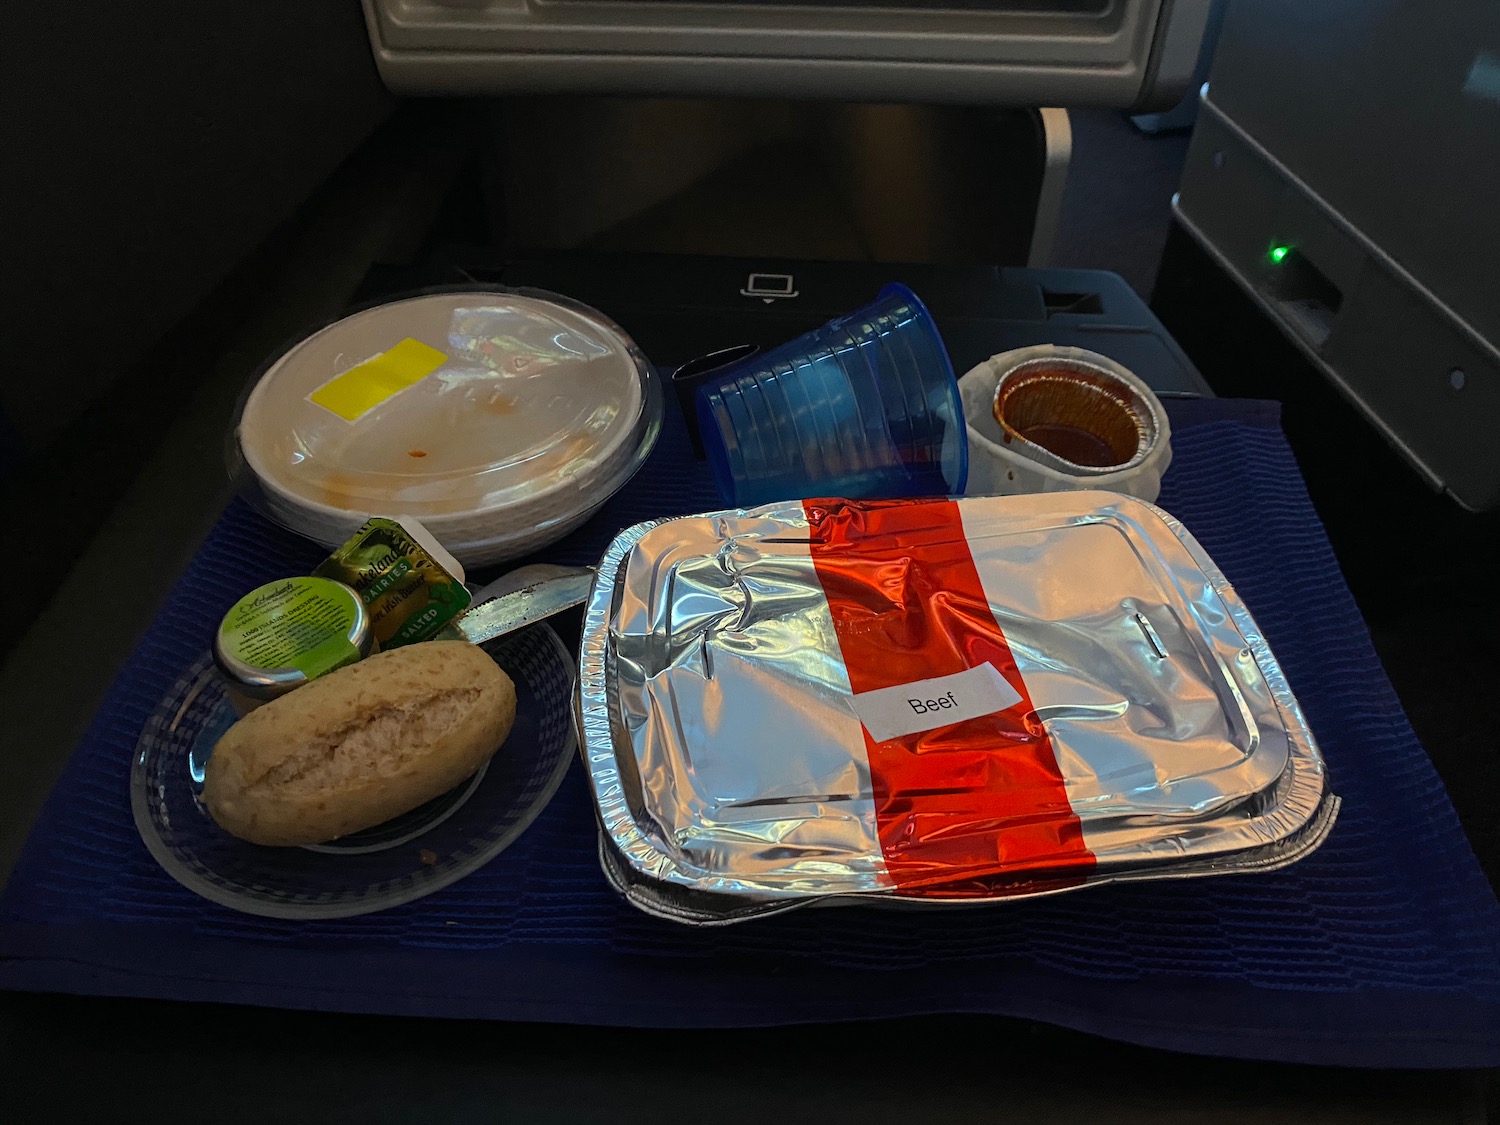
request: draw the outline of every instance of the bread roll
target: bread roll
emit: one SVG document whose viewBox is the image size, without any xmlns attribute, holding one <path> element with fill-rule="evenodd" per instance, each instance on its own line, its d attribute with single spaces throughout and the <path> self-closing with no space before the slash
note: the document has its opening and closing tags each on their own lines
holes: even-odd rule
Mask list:
<svg viewBox="0 0 1500 1125">
<path fill-rule="evenodd" d="M 460 641 L 430 641 L 390 650 L 327 674 L 255 710 L 231 727 L 214 749 L 205 769 L 203 799 L 215 822 L 234 835 L 255 844 L 288 846 L 323 842 L 382 823 L 448 791 L 477 770 L 503 742 L 516 717 L 514 684 L 479 647 Z"/>
</svg>

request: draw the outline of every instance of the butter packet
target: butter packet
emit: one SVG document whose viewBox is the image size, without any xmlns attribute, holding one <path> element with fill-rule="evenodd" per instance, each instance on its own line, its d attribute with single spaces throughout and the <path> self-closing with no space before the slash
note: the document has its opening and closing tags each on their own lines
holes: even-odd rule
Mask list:
<svg viewBox="0 0 1500 1125">
<path fill-rule="evenodd" d="M 419 522 L 409 517 L 396 519 L 373 517 L 313 572 L 316 576 L 333 579 L 354 589 L 364 602 L 378 646 L 383 650 L 430 639 L 443 635 L 472 603 L 462 567 Z"/>
</svg>

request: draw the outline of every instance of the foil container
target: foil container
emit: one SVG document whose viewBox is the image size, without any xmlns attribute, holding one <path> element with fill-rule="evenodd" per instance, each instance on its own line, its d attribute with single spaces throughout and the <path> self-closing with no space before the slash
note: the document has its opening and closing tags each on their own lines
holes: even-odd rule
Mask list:
<svg viewBox="0 0 1500 1125">
<path fill-rule="evenodd" d="M 809 501 L 641 524 L 620 534 L 605 553 L 586 613 L 580 653 L 579 729 L 601 827 L 601 861 L 613 885 L 643 910 L 685 922 L 728 922 L 803 905 L 877 900 L 905 905 L 957 905 L 1050 894 L 1094 884 L 1260 870 L 1293 862 L 1323 842 L 1337 810 L 1313 736 L 1270 648 L 1231 586 L 1181 524 L 1150 504 L 1114 493 L 1076 492 L 926 501 Z"/>
<path fill-rule="evenodd" d="M 1172 457 L 1170 423 L 1154 392 L 1140 378 L 1109 357 L 1080 348 L 1038 345 L 1003 352 L 975 366 L 960 379 L 972 465 L 967 490 L 972 495 L 999 495 L 1088 489 L 1124 493 L 1154 502 Z"/>
<path fill-rule="evenodd" d="M 997 381 L 991 412 L 1009 441 L 1014 441 L 1025 455 L 1053 469 L 1076 475 L 1096 475 L 1134 470 L 1150 455 L 1164 430 L 1161 408 L 1152 395 L 1103 365 L 1075 356 L 1024 359 L 1003 373 Z"/>
</svg>

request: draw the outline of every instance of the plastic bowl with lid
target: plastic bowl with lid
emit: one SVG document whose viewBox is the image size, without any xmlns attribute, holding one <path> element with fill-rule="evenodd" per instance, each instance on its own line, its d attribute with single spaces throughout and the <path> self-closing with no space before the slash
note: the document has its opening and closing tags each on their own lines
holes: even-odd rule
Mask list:
<svg viewBox="0 0 1500 1125">
<path fill-rule="evenodd" d="M 240 408 L 233 451 L 251 499 L 274 520 L 331 548 L 341 543 L 371 515 L 414 516 L 466 566 L 486 566 L 536 550 L 580 525 L 629 479 L 649 453 L 661 425 L 661 392 L 649 364 L 625 333 L 595 309 L 541 290 L 464 290 L 430 292 L 385 302 L 352 313 L 304 337 L 272 361 L 259 377 Z"/>
</svg>

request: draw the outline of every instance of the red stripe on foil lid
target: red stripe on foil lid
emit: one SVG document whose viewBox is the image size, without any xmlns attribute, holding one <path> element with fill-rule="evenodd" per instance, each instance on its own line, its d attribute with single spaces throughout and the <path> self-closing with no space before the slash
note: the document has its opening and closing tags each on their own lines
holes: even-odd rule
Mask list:
<svg viewBox="0 0 1500 1125">
<path fill-rule="evenodd" d="M 1022 698 L 1006 710 L 878 742 L 865 730 L 881 848 L 898 893 L 931 897 L 968 897 L 1060 888 L 1084 881 L 1095 863 L 1069 801 L 1051 742 L 1036 712 L 1006 640 L 988 605 L 955 502 L 809 500 L 803 505 L 810 523 L 812 559 L 828 603 L 853 692 L 858 693 L 909 684 L 991 663 Z"/>
</svg>

